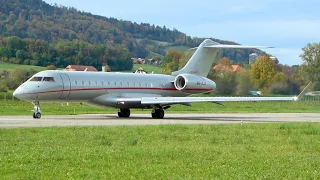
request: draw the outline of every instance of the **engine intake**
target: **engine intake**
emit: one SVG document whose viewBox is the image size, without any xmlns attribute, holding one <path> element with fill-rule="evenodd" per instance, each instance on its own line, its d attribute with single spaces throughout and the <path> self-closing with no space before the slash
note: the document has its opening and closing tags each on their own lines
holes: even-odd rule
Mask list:
<svg viewBox="0 0 320 180">
<path fill-rule="evenodd" d="M 180 91 L 191 94 L 197 93 L 201 93 L 210 92 L 216 88 L 216 83 L 207 78 L 191 74 L 180 74 L 175 78 L 174 83 L 175 88 Z"/>
</svg>

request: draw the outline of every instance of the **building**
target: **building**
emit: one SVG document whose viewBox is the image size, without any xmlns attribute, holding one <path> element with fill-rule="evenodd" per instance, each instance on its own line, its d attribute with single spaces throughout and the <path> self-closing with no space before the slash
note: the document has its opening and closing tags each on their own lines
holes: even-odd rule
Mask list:
<svg viewBox="0 0 320 180">
<path fill-rule="evenodd" d="M 135 71 L 134 72 L 134 73 L 143 74 L 147 74 L 147 71 L 146 71 L 141 67 L 139 68 Z"/>
<path fill-rule="evenodd" d="M 251 53 L 249 56 L 249 64 L 250 64 L 254 63 L 257 59 L 258 58 L 262 56 L 260 55 L 259 55 L 256 53 Z M 273 56 L 268 57 L 277 64 L 279 63 L 278 59 L 274 56 Z"/>
<path fill-rule="evenodd" d="M 274 61 L 277 65 L 279 62 L 277 58 L 278 57 L 272 56 L 270 56 L 270 60 Z"/>
<path fill-rule="evenodd" d="M 131 58 L 133 64 L 145 64 L 146 62 L 146 60 L 142 58 Z"/>
<path fill-rule="evenodd" d="M 234 72 L 238 72 L 243 68 L 239 65 L 234 65 L 228 66 L 220 64 L 219 64 L 215 66 L 214 65 L 213 70 L 217 71 L 220 70 L 228 70 Z"/>
<path fill-rule="evenodd" d="M 249 64 L 251 64 L 255 62 L 258 57 L 261 57 L 256 53 L 253 53 L 249 54 Z"/>
<path fill-rule="evenodd" d="M 74 65 L 69 65 L 64 69 L 62 70 L 67 71 L 98 71 L 95 67 L 91 66 Z"/>
</svg>

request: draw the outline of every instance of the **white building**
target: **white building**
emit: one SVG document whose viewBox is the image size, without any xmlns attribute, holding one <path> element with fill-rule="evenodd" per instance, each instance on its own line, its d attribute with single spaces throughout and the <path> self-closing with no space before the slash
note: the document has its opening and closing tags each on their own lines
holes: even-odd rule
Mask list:
<svg viewBox="0 0 320 180">
<path fill-rule="evenodd" d="M 261 57 L 256 53 L 253 53 L 249 54 L 249 64 L 251 64 L 255 62 L 258 57 Z"/>
</svg>

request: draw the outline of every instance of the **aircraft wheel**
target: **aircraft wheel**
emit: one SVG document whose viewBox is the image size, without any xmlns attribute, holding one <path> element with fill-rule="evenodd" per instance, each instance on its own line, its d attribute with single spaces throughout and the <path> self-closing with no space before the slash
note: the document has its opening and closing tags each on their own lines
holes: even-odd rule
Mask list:
<svg viewBox="0 0 320 180">
<path fill-rule="evenodd" d="M 130 109 L 119 109 L 118 116 L 119 117 L 126 117 L 126 118 L 130 117 Z"/>
<path fill-rule="evenodd" d="M 161 119 L 163 119 L 164 115 L 164 110 L 160 109 L 162 110 L 159 110 L 158 114 L 158 118 Z"/>
<path fill-rule="evenodd" d="M 33 114 L 33 118 L 38 119 L 42 118 L 41 117 L 41 113 L 37 112 Z"/>
<path fill-rule="evenodd" d="M 152 117 L 152 118 L 157 119 L 162 119 L 164 116 L 164 110 L 160 109 L 156 109 L 155 111 L 151 113 Z"/>
<path fill-rule="evenodd" d="M 156 115 L 157 114 L 153 112 L 151 113 L 152 117 L 153 118 L 155 119 L 156 117 L 157 119 Z"/>
</svg>

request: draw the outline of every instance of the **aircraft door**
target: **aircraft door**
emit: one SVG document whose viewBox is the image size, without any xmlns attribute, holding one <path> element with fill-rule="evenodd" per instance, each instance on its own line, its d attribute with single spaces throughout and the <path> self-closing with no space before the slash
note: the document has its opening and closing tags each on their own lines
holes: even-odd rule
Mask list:
<svg viewBox="0 0 320 180">
<path fill-rule="evenodd" d="M 70 79 L 68 75 L 64 73 L 59 73 L 60 76 L 62 80 L 62 83 L 63 87 L 62 92 L 60 96 L 60 99 L 67 99 L 69 96 L 70 95 L 71 83 Z"/>
</svg>

